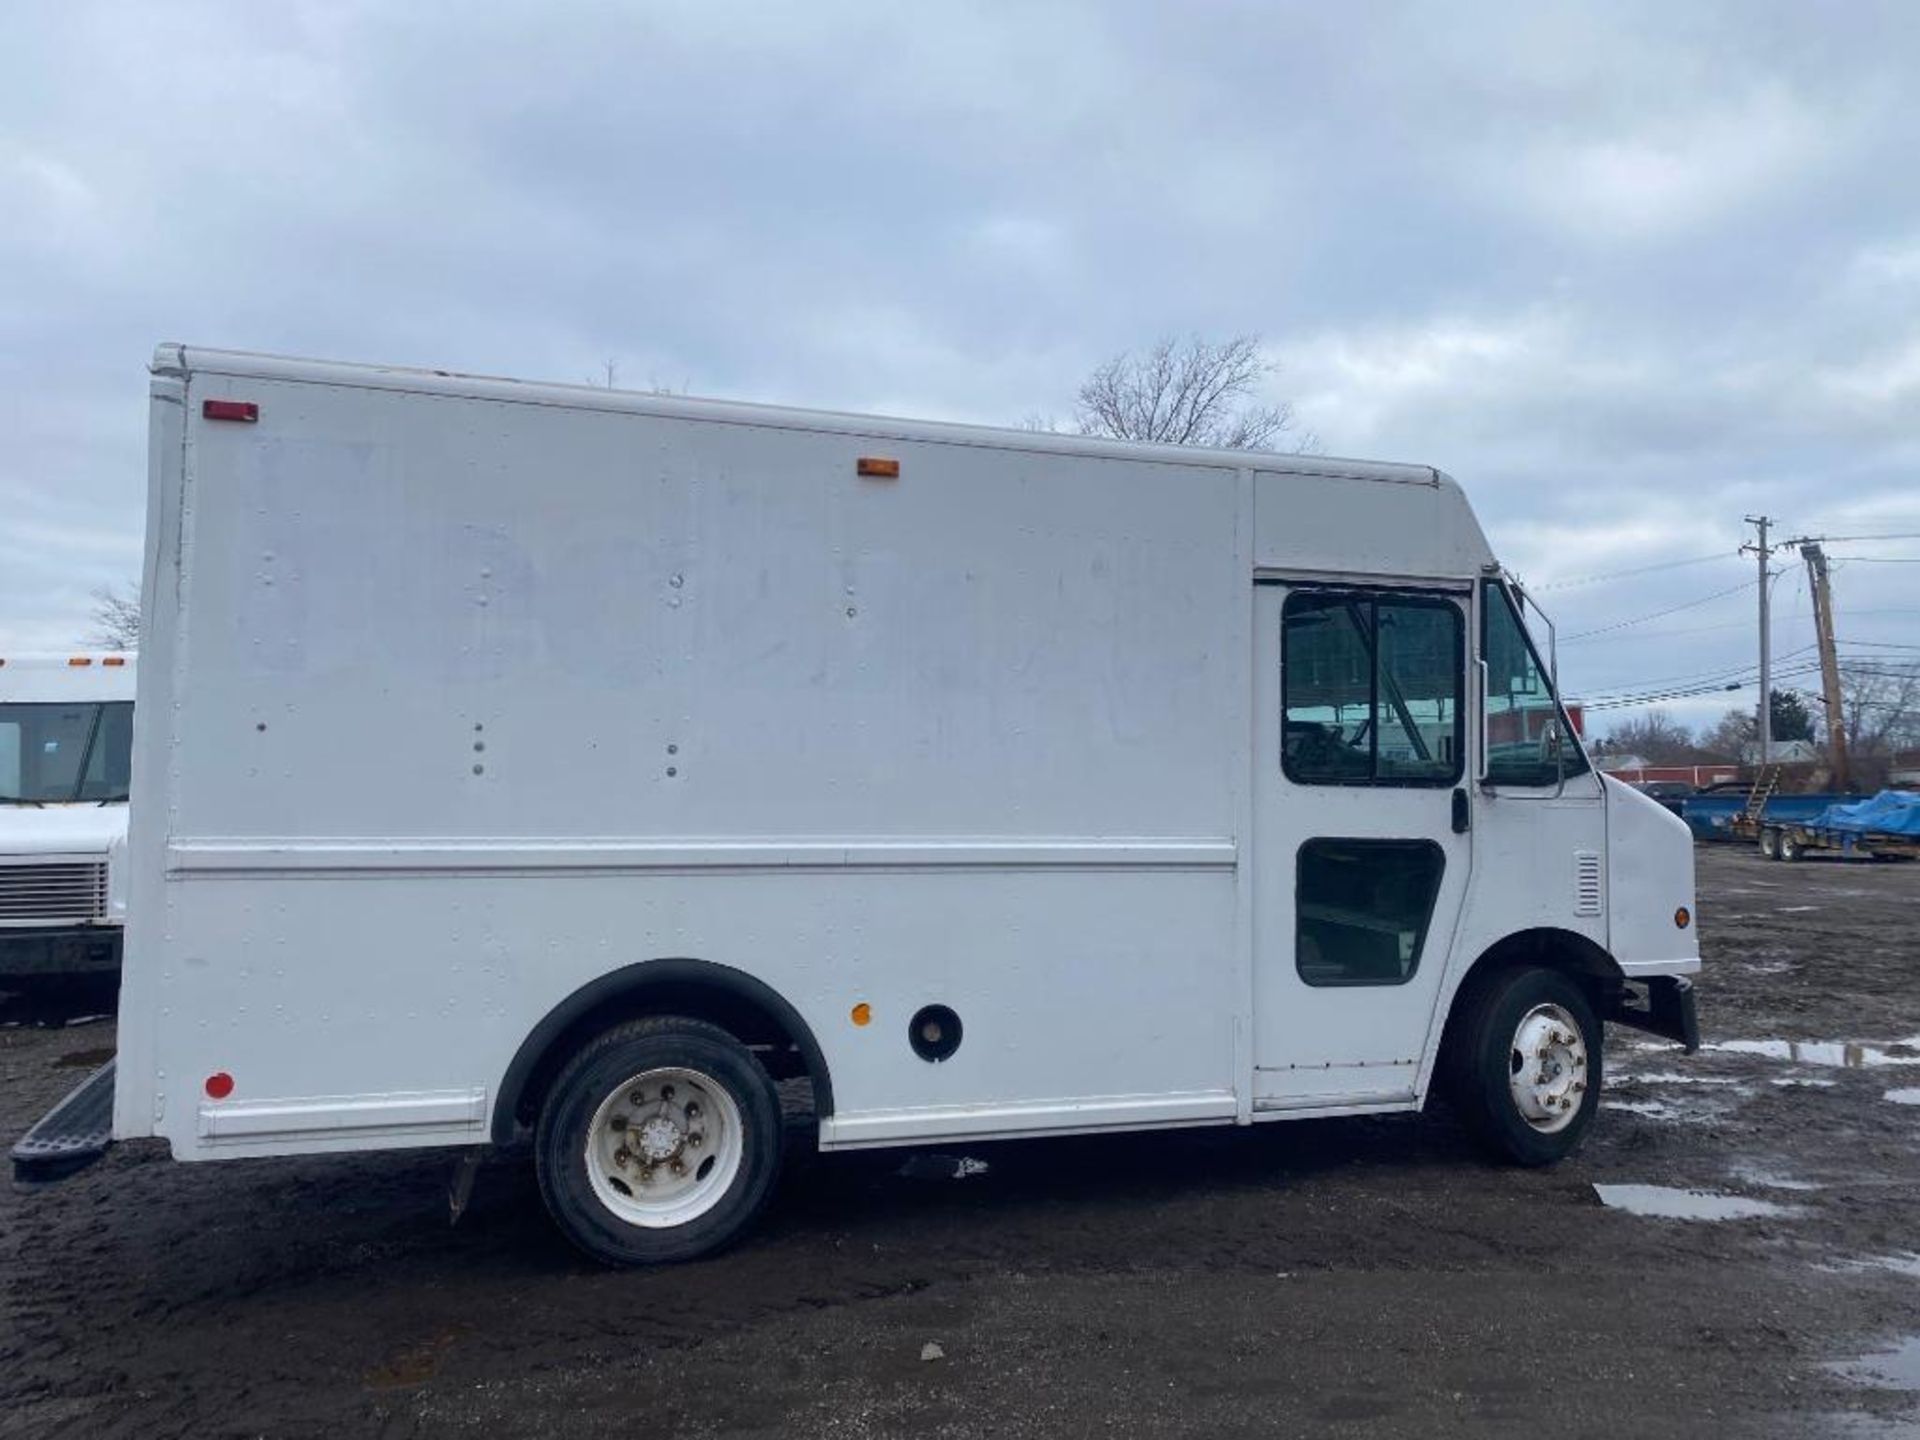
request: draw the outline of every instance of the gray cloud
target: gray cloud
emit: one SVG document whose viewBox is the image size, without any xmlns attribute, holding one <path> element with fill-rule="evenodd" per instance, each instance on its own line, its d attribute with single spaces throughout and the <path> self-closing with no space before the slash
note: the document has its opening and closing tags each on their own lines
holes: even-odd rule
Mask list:
<svg viewBox="0 0 1920 1440">
<path fill-rule="evenodd" d="M 1262 331 L 1283 368 L 1276 386 L 1330 451 L 1437 462 L 1463 478 L 1509 562 L 1542 582 L 1735 549 L 1746 510 L 1840 533 L 1920 532 L 1920 195 L 1905 181 L 1920 132 L 1907 92 L 1920 66 L 1920 14 L 1907 5 L 1503 6 L 916 6 L 325 5 L 67 5 L 12 17 L 0 78 L 0 390 L 10 443 L 0 466 L 0 646 L 62 645 L 85 629 L 86 590 L 137 568 L 145 466 L 143 361 L 159 338 L 580 380 L 615 359 L 623 384 L 1000 422 L 1069 409 L 1077 379 L 1102 357 L 1165 331 Z M 1598 693 L 1750 659 L 1749 591 L 1565 653 L 1572 688 Z M 1747 577 L 1732 559 L 1551 593 L 1569 631 L 1681 604 Z M 1920 633 L 1920 566 L 1856 564 L 1837 573 L 1846 631 L 1881 642 Z M 1805 640 L 1787 578 L 1782 583 L 1782 649 Z"/>
</svg>

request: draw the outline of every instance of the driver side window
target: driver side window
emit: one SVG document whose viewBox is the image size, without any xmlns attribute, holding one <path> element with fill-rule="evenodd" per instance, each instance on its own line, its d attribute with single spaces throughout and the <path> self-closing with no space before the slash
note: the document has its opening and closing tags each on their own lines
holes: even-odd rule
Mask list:
<svg viewBox="0 0 1920 1440">
<path fill-rule="evenodd" d="M 1445 597 L 1383 592 L 1295 590 L 1283 606 L 1283 772 L 1297 785 L 1443 786 L 1457 783 L 1463 771 L 1462 689 L 1463 625 L 1460 607 Z"/>
</svg>

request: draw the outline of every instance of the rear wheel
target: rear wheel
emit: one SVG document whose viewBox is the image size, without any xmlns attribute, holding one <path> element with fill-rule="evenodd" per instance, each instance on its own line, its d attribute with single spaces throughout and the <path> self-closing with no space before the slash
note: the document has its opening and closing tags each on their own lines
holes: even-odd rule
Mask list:
<svg viewBox="0 0 1920 1440">
<path fill-rule="evenodd" d="M 1473 1131 L 1497 1157 L 1534 1167 L 1559 1160 L 1579 1146 L 1598 1108 L 1603 1070 L 1603 1031 L 1584 990 L 1560 971 L 1531 967 L 1499 972 L 1469 992 L 1456 1036 L 1451 1073 L 1454 1103 Z"/>
<path fill-rule="evenodd" d="M 1778 859 L 1789 862 L 1796 862 L 1804 859 L 1805 849 L 1798 840 L 1790 834 L 1783 832 L 1778 836 Z"/>
<path fill-rule="evenodd" d="M 1763 828 L 1759 833 L 1758 847 L 1762 856 L 1769 860 L 1777 860 L 1779 856 L 1779 833 L 1771 828 Z"/>
<path fill-rule="evenodd" d="M 781 1159 L 782 1130 L 777 1092 L 762 1066 L 734 1036 L 702 1021 L 666 1017 L 622 1024 L 591 1041 L 563 1068 L 545 1102 L 536 1132 L 536 1166 L 543 1195 L 552 1216 L 569 1239 L 597 1260 L 618 1266 L 696 1259 L 731 1242 L 755 1220 L 773 1192 Z"/>
</svg>

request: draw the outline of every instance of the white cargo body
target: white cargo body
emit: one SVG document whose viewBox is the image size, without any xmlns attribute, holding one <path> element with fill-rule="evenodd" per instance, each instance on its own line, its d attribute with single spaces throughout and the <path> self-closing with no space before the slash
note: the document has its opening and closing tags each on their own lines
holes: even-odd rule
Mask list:
<svg viewBox="0 0 1920 1440">
<path fill-rule="evenodd" d="M 718 1244 L 759 1202 L 721 1194 L 764 1179 L 759 1092 L 616 1034 L 597 1100 L 569 1119 L 558 1096 L 589 1081 L 592 1037 L 638 1016 L 710 1022 L 772 1073 L 811 1076 L 822 1149 L 1416 1109 L 1426 1097 L 1463 979 L 1536 977 L 1490 1041 L 1489 1093 L 1519 1117 L 1504 1145 L 1524 1160 L 1559 1154 L 1597 1108 L 1601 1014 L 1684 1038 L 1691 1032 L 1693 862 L 1687 832 L 1666 810 L 1590 772 L 1512 615 L 1507 587 L 1461 490 L 1430 467 L 1171 448 L 166 347 L 156 356 L 129 936 L 112 1134 L 165 1137 L 178 1159 L 506 1142 L 538 1124 L 549 1202 L 574 1238 L 608 1259 L 667 1258 Z M 600 1239 L 548 1171 L 585 1156 L 577 1190 L 602 1203 Z M 726 1163 L 691 1170 L 703 1107 Z M 1541 1072 L 1507 1074 L 1507 1040 L 1538 1044 Z"/>
<path fill-rule="evenodd" d="M 136 664 L 131 653 L 0 654 L 0 984 L 111 975 L 119 963 L 125 909 L 127 809 Z"/>
</svg>

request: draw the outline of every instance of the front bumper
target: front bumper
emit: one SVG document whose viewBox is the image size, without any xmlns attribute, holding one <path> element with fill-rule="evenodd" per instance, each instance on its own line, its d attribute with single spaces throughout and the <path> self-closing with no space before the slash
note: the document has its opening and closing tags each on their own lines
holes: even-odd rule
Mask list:
<svg viewBox="0 0 1920 1440">
<path fill-rule="evenodd" d="M 121 962 L 123 932 L 121 926 L 100 924 L 18 928 L 0 928 L 0 981 L 18 981 L 59 977 L 75 978 L 117 975 Z"/>
<path fill-rule="evenodd" d="M 1628 981 L 1609 995 L 1605 1010 L 1605 1019 L 1679 1042 L 1690 1055 L 1700 1048 L 1700 1035 L 1692 979 L 1679 975 L 1659 975 Z"/>
</svg>

